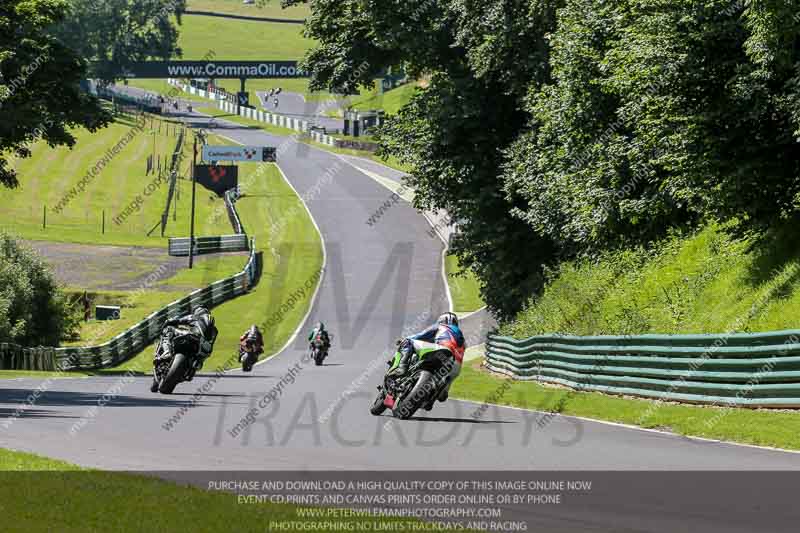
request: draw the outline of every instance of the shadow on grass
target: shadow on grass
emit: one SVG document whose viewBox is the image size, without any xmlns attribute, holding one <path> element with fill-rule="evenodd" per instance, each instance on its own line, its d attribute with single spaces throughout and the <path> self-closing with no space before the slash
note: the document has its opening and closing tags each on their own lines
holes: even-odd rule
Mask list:
<svg viewBox="0 0 800 533">
<path fill-rule="evenodd" d="M 762 236 L 755 238 L 748 251 L 753 257 L 747 268 L 747 273 L 744 280 L 753 290 L 770 283 L 772 289 L 768 300 L 772 302 L 792 297 L 793 288 L 800 280 L 800 236 L 789 224 L 766 231 Z"/>
</svg>

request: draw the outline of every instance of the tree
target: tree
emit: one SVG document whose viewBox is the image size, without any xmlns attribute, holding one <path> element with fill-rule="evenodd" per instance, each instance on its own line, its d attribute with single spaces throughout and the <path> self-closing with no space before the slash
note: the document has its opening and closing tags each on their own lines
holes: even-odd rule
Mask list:
<svg viewBox="0 0 800 533">
<path fill-rule="evenodd" d="M 382 154 L 397 156 L 414 167 L 406 182 L 416 189 L 416 206 L 449 211 L 462 231 L 453 246 L 462 264 L 480 275 L 483 297 L 500 318 L 511 316 L 542 287 L 547 267 L 562 260 L 618 248 L 654 242 L 675 226 L 693 226 L 713 218 L 740 220 L 739 228 L 749 229 L 796 217 L 800 206 L 800 22 L 795 1 L 780 0 L 332 0 L 312 0 L 305 33 L 319 43 L 304 60 L 314 88 L 365 87 L 384 68 L 398 66 L 430 81 L 378 134 Z M 286 6 L 303 0 L 284 0 Z"/>
<path fill-rule="evenodd" d="M 0 232 L 0 342 L 8 342 L 28 346 L 57 346 L 63 338 L 69 336 L 77 321 L 74 313 L 53 277 L 48 267 L 35 252 L 23 246 L 6 234 Z"/>
<path fill-rule="evenodd" d="M 439 0 L 313 0 L 305 34 L 320 43 L 305 58 L 304 67 L 312 74 L 311 88 L 345 88 L 372 87 L 372 81 L 384 68 L 401 66 L 411 76 L 424 77 L 430 81 L 378 134 L 382 155 L 395 155 L 414 167 L 406 182 L 416 189 L 415 204 L 418 208 L 445 209 L 457 221 L 461 232 L 452 245 L 463 266 L 476 272 L 482 281 L 482 295 L 492 310 L 502 317 L 512 315 L 543 282 L 543 267 L 552 257 L 553 246 L 548 237 L 536 233 L 523 221 L 511 215 L 512 204 L 507 199 L 500 176 L 503 152 L 525 126 L 528 117 L 521 104 L 531 85 L 541 84 L 549 77 L 547 33 L 553 30 L 556 9 L 562 2 L 543 0 Z M 301 0 L 283 1 L 284 6 L 299 4 Z"/>
<path fill-rule="evenodd" d="M 72 0 L 67 16 L 54 30 L 55 34 L 81 57 L 91 61 L 90 76 L 108 82 L 114 81 L 115 77 L 133 62 L 155 59 L 167 60 L 174 56 L 180 57 L 182 53 L 177 44 L 178 31 L 175 23 L 180 24 L 181 15 L 186 8 L 186 0 Z"/>
<path fill-rule="evenodd" d="M 551 36 L 553 81 L 529 98 L 530 129 L 508 152 L 505 177 L 509 195 L 528 204 L 514 212 L 538 231 L 553 237 L 564 256 L 651 241 L 665 235 L 670 226 L 693 225 L 712 217 L 742 219 L 747 227 L 772 225 L 778 217 L 794 217 L 800 201 L 798 126 L 798 19 L 783 1 L 757 2 L 649 0 L 606 2 L 599 0 L 571 0 L 559 14 L 558 30 Z"/>
<path fill-rule="evenodd" d="M 93 131 L 106 125 L 110 119 L 97 99 L 79 90 L 79 81 L 85 77 L 86 65 L 84 61 L 48 32 L 52 27 L 63 19 L 68 4 L 61 0 L 1 0 L 0 5 L 0 184 L 11 188 L 18 185 L 16 174 L 6 158 L 10 153 L 22 158 L 30 156 L 29 144 L 41 137 L 51 145 L 74 145 L 75 140 L 68 129 L 81 126 Z"/>
</svg>

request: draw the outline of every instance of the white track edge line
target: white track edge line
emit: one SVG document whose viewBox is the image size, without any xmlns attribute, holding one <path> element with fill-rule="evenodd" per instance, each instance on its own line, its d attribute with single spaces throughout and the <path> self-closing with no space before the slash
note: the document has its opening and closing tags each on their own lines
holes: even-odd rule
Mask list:
<svg viewBox="0 0 800 533">
<path fill-rule="evenodd" d="M 283 353 L 294 342 L 298 335 L 305 325 L 314 308 L 317 298 L 325 276 L 325 271 L 327 267 L 327 252 L 325 240 L 323 235 L 307 204 L 294 186 L 290 182 L 278 163 L 276 161 L 275 165 L 284 180 L 294 192 L 306 210 L 320 238 L 323 255 L 322 274 L 319 279 L 316 288 L 309 305 L 307 312 L 292 335 L 283 346 L 272 355 L 263 359 L 255 364 L 254 367 L 264 364 L 274 359 Z M 220 137 L 227 139 L 237 144 L 242 145 L 242 143 L 224 135 L 214 134 Z M 237 368 L 226 369 L 225 373 L 232 372 L 240 372 L 241 368 Z"/>
<path fill-rule="evenodd" d="M 508 409 L 530 413 L 536 413 L 544 415 L 553 415 L 568 419 L 572 419 L 616 427 L 624 428 L 642 432 L 654 433 L 676 438 L 702 441 L 712 443 L 751 448 L 762 450 L 781 452 L 800 455 L 800 450 L 795 450 L 766 446 L 728 441 L 704 437 L 685 435 L 656 429 L 648 428 L 617 422 L 608 421 L 597 419 L 573 415 L 567 415 L 545 411 L 536 410 L 486 402 L 481 402 L 455 397 L 451 398 L 456 401 L 478 405 L 490 405 L 505 409 Z"/>
<path fill-rule="evenodd" d="M 443 243 L 444 247 L 441 253 L 441 260 L 440 271 L 448 303 L 448 308 L 450 312 L 454 312 L 454 306 L 451 292 L 446 275 L 446 253 L 449 248 L 448 244 L 428 215 L 425 211 L 421 211 L 422 216 L 428 223 Z M 365 170 L 340 155 L 333 152 L 328 152 L 341 160 L 346 164 L 357 170 L 391 192 L 397 194 L 395 190 L 392 189 L 371 175 L 371 172 Z M 406 200 L 401 197 L 402 200 Z"/>
</svg>

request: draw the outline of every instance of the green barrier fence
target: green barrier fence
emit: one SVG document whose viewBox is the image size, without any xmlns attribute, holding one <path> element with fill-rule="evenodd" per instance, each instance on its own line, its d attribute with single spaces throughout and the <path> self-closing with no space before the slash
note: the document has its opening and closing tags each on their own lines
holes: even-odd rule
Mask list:
<svg viewBox="0 0 800 533">
<path fill-rule="evenodd" d="M 201 306 L 212 308 L 224 302 L 250 291 L 258 281 L 260 270 L 258 255 L 255 250 L 255 243 L 251 242 L 249 259 L 244 269 L 238 274 L 216 282 L 204 288 L 197 290 L 153 313 L 137 324 L 105 343 L 94 346 L 53 348 L 49 347 L 27 348 L 12 344 L 0 343 L 0 369 L 23 370 L 94 370 L 116 366 L 133 357 L 159 336 L 164 324 L 168 319 L 184 315 Z"/>
<path fill-rule="evenodd" d="M 522 380 L 532 380 L 558 384 L 582 391 L 592 391 L 673 401 L 749 407 L 800 408 L 800 330 L 750 334 L 594 336 L 541 335 L 522 340 L 490 334 L 486 346 L 486 368 Z"/>
</svg>

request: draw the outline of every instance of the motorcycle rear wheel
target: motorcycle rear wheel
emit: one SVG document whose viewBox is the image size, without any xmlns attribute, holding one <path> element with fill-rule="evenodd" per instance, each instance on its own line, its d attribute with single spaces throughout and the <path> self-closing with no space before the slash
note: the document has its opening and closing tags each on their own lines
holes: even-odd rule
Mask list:
<svg viewBox="0 0 800 533">
<path fill-rule="evenodd" d="M 242 357 L 242 368 L 243 372 L 251 372 L 254 366 L 257 361 L 257 357 L 253 354 L 247 353 Z"/>
<path fill-rule="evenodd" d="M 159 392 L 163 394 L 171 394 L 175 388 L 183 379 L 185 375 L 189 364 L 189 360 L 184 354 L 176 353 L 170 368 L 159 387 Z"/>
<path fill-rule="evenodd" d="M 430 371 L 425 370 L 421 370 L 416 383 L 410 392 L 399 399 L 393 410 L 393 416 L 400 419 L 405 420 L 411 418 L 422 405 L 424 405 L 432 391 L 434 390 L 433 375 Z"/>
</svg>

